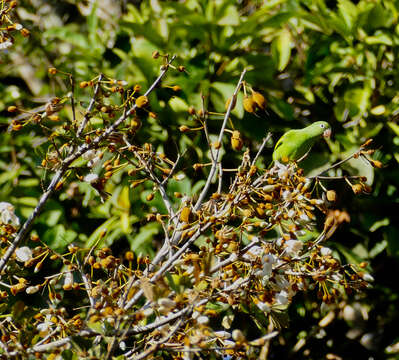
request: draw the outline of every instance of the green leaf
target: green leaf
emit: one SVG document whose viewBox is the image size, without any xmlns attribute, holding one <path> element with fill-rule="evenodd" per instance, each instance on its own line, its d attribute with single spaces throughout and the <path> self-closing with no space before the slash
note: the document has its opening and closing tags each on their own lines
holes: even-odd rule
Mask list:
<svg viewBox="0 0 399 360">
<path fill-rule="evenodd" d="M 358 13 L 358 11 L 356 6 L 352 1 L 346 0 L 339 0 L 338 3 L 338 7 L 340 15 L 341 15 L 345 22 L 348 29 L 352 30 L 354 27 L 357 19 Z"/>
<path fill-rule="evenodd" d="M 284 28 L 277 37 L 277 38 L 273 40 L 272 47 L 272 53 L 275 60 L 277 64 L 277 69 L 282 72 L 288 64 L 290 59 L 292 42 L 291 37 L 289 30 Z"/>
<path fill-rule="evenodd" d="M 138 254 L 151 255 L 155 252 L 154 251 L 151 245 L 153 239 L 155 235 L 159 234 L 160 230 L 160 224 L 152 222 L 140 227 L 139 233 L 131 238 L 130 241 L 131 247 L 134 252 Z"/>
<path fill-rule="evenodd" d="M 384 219 L 377 221 L 369 228 L 370 232 L 374 232 L 380 228 L 384 226 L 387 226 L 391 223 L 390 222 L 389 218 L 384 218 Z"/>
</svg>

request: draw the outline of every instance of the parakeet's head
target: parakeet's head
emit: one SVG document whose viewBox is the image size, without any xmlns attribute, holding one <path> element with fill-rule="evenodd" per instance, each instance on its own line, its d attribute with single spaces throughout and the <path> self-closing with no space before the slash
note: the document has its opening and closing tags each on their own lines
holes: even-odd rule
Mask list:
<svg viewBox="0 0 399 360">
<path fill-rule="evenodd" d="M 321 135 L 325 138 L 330 138 L 331 134 L 331 127 L 328 122 L 322 121 L 317 121 L 306 128 L 311 133 L 315 136 L 319 136 Z"/>
</svg>

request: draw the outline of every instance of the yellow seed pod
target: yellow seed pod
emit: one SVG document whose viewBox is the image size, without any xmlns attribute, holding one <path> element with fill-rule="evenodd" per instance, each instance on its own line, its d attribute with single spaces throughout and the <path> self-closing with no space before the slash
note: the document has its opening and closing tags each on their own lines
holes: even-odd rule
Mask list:
<svg viewBox="0 0 399 360">
<path fill-rule="evenodd" d="M 24 28 L 20 31 L 20 32 L 23 37 L 29 37 L 30 35 L 30 31 L 28 29 Z"/>
<path fill-rule="evenodd" d="M 184 133 L 190 131 L 190 128 L 189 127 L 185 125 L 181 125 L 179 128 L 180 132 Z"/>
<path fill-rule="evenodd" d="M 191 215 L 192 215 L 190 207 L 187 206 L 183 208 L 180 214 L 180 221 L 188 223 L 190 222 Z"/>
<path fill-rule="evenodd" d="M 147 201 L 152 201 L 154 199 L 154 195 L 155 194 L 151 193 L 147 195 L 146 198 Z"/>
<path fill-rule="evenodd" d="M 181 90 L 181 87 L 177 85 L 176 85 L 172 87 L 173 91 L 177 92 Z"/>
<path fill-rule="evenodd" d="M 142 108 L 148 105 L 149 102 L 147 97 L 144 95 L 140 96 L 136 99 L 136 105 L 138 108 Z"/>
<path fill-rule="evenodd" d="M 327 200 L 331 202 L 335 202 L 337 197 L 337 195 L 335 191 L 333 190 L 328 190 L 326 194 Z"/>
<path fill-rule="evenodd" d="M 60 120 L 60 119 L 59 115 L 54 115 L 56 114 L 52 115 L 51 115 L 48 117 L 50 120 L 55 122 Z"/>
<path fill-rule="evenodd" d="M 259 206 L 255 209 L 256 211 L 257 216 L 261 218 L 264 217 L 265 213 L 264 209 Z"/>
<path fill-rule="evenodd" d="M 16 106 L 12 105 L 13 106 L 9 106 L 7 109 L 8 112 L 13 113 L 17 112 L 18 108 Z"/>
<path fill-rule="evenodd" d="M 67 291 L 72 290 L 72 283 L 67 283 L 69 284 L 64 284 L 63 287 L 64 290 Z"/>
<path fill-rule="evenodd" d="M 250 97 L 246 96 L 243 101 L 243 106 L 245 110 L 246 111 L 250 113 L 254 113 L 256 111 L 256 107 L 257 105 L 255 101 Z"/>
<path fill-rule="evenodd" d="M 248 217 L 252 217 L 253 213 L 250 209 L 244 209 L 242 212 L 243 216 Z"/>
<path fill-rule="evenodd" d="M 241 138 L 241 135 L 239 131 L 235 130 L 232 135 L 231 138 L 231 144 L 232 148 L 236 151 L 240 151 L 241 150 L 243 146 L 243 142 Z"/>
<path fill-rule="evenodd" d="M 377 160 L 370 160 L 371 165 L 376 168 L 382 168 L 383 166 L 382 162 Z"/>
<path fill-rule="evenodd" d="M 369 194 L 370 193 L 372 192 L 372 187 L 369 186 L 369 185 L 362 183 L 363 190 L 364 192 Z"/>
<path fill-rule="evenodd" d="M 253 91 L 252 96 L 253 101 L 254 101 L 259 108 L 263 110 L 266 108 L 266 101 L 263 95 L 260 93 Z"/>
<path fill-rule="evenodd" d="M 221 148 L 221 143 L 219 141 L 215 141 L 212 145 L 215 149 L 217 149 Z"/>
<path fill-rule="evenodd" d="M 363 188 L 361 184 L 356 184 L 352 186 L 352 189 L 355 194 L 360 194 L 362 192 Z"/>
<path fill-rule="evenodd" d="M 227 111 L 230 105 L 232 98 L 228 98 L 225 104 L 225 110 Z M 233 103 L 231 109 L 232 111 L 235 108 L 236 104 L 236 99 L 238 98 L 234 97 L 233 98 Z"/>
</svg>

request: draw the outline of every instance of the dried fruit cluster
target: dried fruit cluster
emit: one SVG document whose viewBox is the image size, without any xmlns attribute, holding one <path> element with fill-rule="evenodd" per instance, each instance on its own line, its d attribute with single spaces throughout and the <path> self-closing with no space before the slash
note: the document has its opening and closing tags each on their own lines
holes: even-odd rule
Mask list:
<svg viewBox="0 0 399 360">
<path fill-rule="evenodd" d="M 207 181 L 196 198 L 171 192 L 168 185 L 170 179 L 180 180 L 184 174 L 177 174 L 180 156 L 173 161 L 147 143 L 141 143 L 136 135 L 142 125 L 145 116 L 156 117 L 149 109 L 148 95 L 161 81 L 173 60 L 166 59 L 160 76 L 145 94 L 141 94 L 139 85 L 126 90 L 126 83 L 101 76 L 81 83 L 80 89 L 93 89 L 93 95 L 80 119 L 75 108 L 71 120 L 61 110 L 70 101 L 67 97 L 52 99 L 41 112 L 31 113 L 14 121 L 11 128 L 18 130 L 27 125 L 40 127 L 48 136 L 49 148 L 41 166 L 56 172 L 31 218 L 21 227 L 11 204 L 2 203 L 0 207 L 1 217 L 2 258 L 0 262 L 2 300 L 19 299 L 19 311 L 23 316 L 7 317 L 0 324 L 2 352 L 7 356 L 53 356 L 72 349 L 81 357 L 110 358 L 115 355 L 138 359 L 147 358 L 160 351 L 179 359 L 196 351 L 254 359 L 285 324 L 286 309 L 299 291 L 314 291 L 323 303 L 331 304 L 352 291 L 364 288 L 372 277 L 363 271 L 367 264 L 356 266 L 341 264 L 325 243 L 341 222 L 349 220 L 346 213 L 328 209 L 336 194 L 322 185 L 322 177 L 309 179 L 296 164 L 283 165 L 277 162 L 268 169 L 258 166 L 257 161 L 267 141 L 267 137 L 254 157 L 246 150 L 229 186 L 225 182 L 220 149 L 225 141 L 226 133 L 231 132 L 231 146 L 236 150 L 244 149 L 239 131 L 225 129 L 233 104 L 228 104 L 217 142 L 209 145 L 212 160 Z M 123 171 L 132 188 L 150 183 L 152 190 L 145 198 L 150 203 L 159 192 L 167 211 L 163 213 L 152 211 L 145 220 L 158 222 L 163 230 L 162 240 L 154 258 L 128 251 L 124 254 L 113 254 L 110 249 L 70 244 L 65 253 L 59 253 L 41 241 L 37 235 L 31 235 L 29 243 L 23 243 L 35 218 L 50 195 L 72 179 L 87 182 L 97 190 L 104 202 L 107 198 L 106 183 L 118 171 Z M 260 335 L 254 338 L 245 326 L 237 326 L 233 319 L 239 315 L 260 328 Z M 198 117 L 208 141 L 206 110 L 199 114 L 191 109 L 190 114 Z M 231 98 L 234 104 L 243 83 L 244 71 Z M 252 99 L 262 110 L 265 105 L 258 93 L 253 92 Z M 210 195 L 214 175 L 218 178 L 217 190 Z M 41 306 L 30 306 L 26 296 L 33 297 Z M 366 144 L 353 157 L 367 155 Z M 108 237 L 105 229 L 99 236 L 99 241 Z M 56 269 L 53 274 L 43 273 L 43 269 Z M 194 168 L 202 168 L 207 164 L 195 164 Z M 180 132 L 191 130 L 183 125 Z M 59 74 L 58 70 L 52 68 L 50 73 Z M 86 341 L 74 343 L 76 337 Z M 316 237 L 311 235 L 321 229 Z M 75 100 L 70 105 L 81 103 Z"/>
</svg>

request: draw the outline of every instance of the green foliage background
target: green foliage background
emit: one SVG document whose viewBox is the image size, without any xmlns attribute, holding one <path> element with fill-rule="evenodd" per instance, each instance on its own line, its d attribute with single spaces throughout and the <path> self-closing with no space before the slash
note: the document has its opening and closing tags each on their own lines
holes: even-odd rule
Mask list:
<svg viewBox="0 0 399 360">
<path fill-rule="evenodd" d="M 39 167 L 42 157 L 50 145 L 29 126 L 17 134 L 6 132 L 10 116 L 6 107 L 16 104 L 25 108 L 35 107 L 37 98 L 66 94 L 70 89 L 67 79 L 60 76 L 48 77 L 47 68 L 51 66 L 74 75 L 77 82 L 90 79 L 100 73 L 147 88 L 157 75 L 162 61 L 151 57 L 153 50 L 177 55 L 177 64 L 185 66 L 186 72 L 170 72 L 161 89 L 151 95 L 151 109 L 159 115 L 157 119 L 148 117 L 138 135 L 142 141 L 148 141 L 174 159 L 178 149 L 186 151 L 180 170 L 188 176 L 183 182 L 173 182 L 168 190 L 192 194 L 201 187 L 205 173 L 194 172 L 191 167 L 194 162 L 208 162 L 207 147 L 203 134 L 192 132 L 182 134 L 177 130 L 180 125 L 195 126 L 187 111 L 189 106 L 201 109 L 201 93 L 205 96 L 206 108 L 215 112 L 224 111 L 225 102 L 232 93 L 240 73 L 245 67 L 249 70 L 245 80 L 267 98 L 267 112 L 255 116 L 244 112 L 240 100 L 233 114 L 234 126 L 244 134 L 245 145 L 254 151 L 265 134 L 271 130 L 274 140 L 287 129 L 302 127 L 316 120 L 326 120 L 333 126 L 333 141 L 318 144 L 303 165 L 308 173 L 316 172 L 354 152 L 367 139 L 372 137 L 378 149 L 373 158 L 384 162 L 384 168 L 374 171 L 369 165 L 351 161 L 343 168 L 353 174 L 366 175 L 373 190 L 370 195 L 354 196 L 349 187 L 340 182 L 329 182 L 327 187 L 337 190 L 340 198 L 334 208 L 347 211 L 351 217 L 350 224 L 343 224 L 329 245 L 349 262 L 370 261 L 369 269 L 375 278 L 374 288 L 348 298 L 348 303 L 368 314 L 366 318 L 349 320 L 341 317 L 321 332 L 317 325 L 322 315 L 314 298 L 295 298 L 290 311 L 291 325 L 272 346 L 271 358 L 283 357 L 320 359 L 328 352 L 345 358 L 399 358 L 385 353 L 386 347 L 398 341 L 398 282 L 395 276 L 399 270 L 398 164 L 399 160 L 399 84 L 398 80 L 399 4 L 392 0 L 359 1 L 297 0 L 244 1 L 223 0 L 151 1 L 98 1 L 91 4 L 80 1 L 20 1 L 16 19 L 32 32 L 28 39 L 17 36 L 13 47 L 0 52 L 0 120 L 1 128 L 0 159 L 0 200 L 15 204 L 20 218 L 27 218 L 35 205 L 48 176 Z M 130 247 L 137 253 L 154 254 L 160 226 L 142 220 L 154 207 L 162 211 L 161 200 L 156 198 L 149 206 L 143 201 L 151 189 L 142 186 L 130 191 L 121 171 L 108 189 L 113 195 L 105 204 L 100 204 L 97 194 L 88 186 L 80 184 L 65 189 L 49 202 L 34 228 L 44 241 L 54 248 L 61 248 L 73 241 L 93 245 L 104 227 L 109 228 L 108 245 L 121 250 Z M 227 164 L 236 165 L 240 154 L 228 151 L 225 158 Z M 291 350 L 300 338 L 308 338 L 306 346 L 295 353 Z M 210 133 L 215 135 L 221 121 L 216 116 L 210 123 Z M 270 164 L 272 150 L 270 146 L 264 154 L 263 163 Z M 179 85 L 182 90 L 176 93 L 165 85 Z M 83 102 L 90 96 L 77 88 Z M 68 116 L 70 109 L 66 108 L 63 115 Z"/>
</svg>

